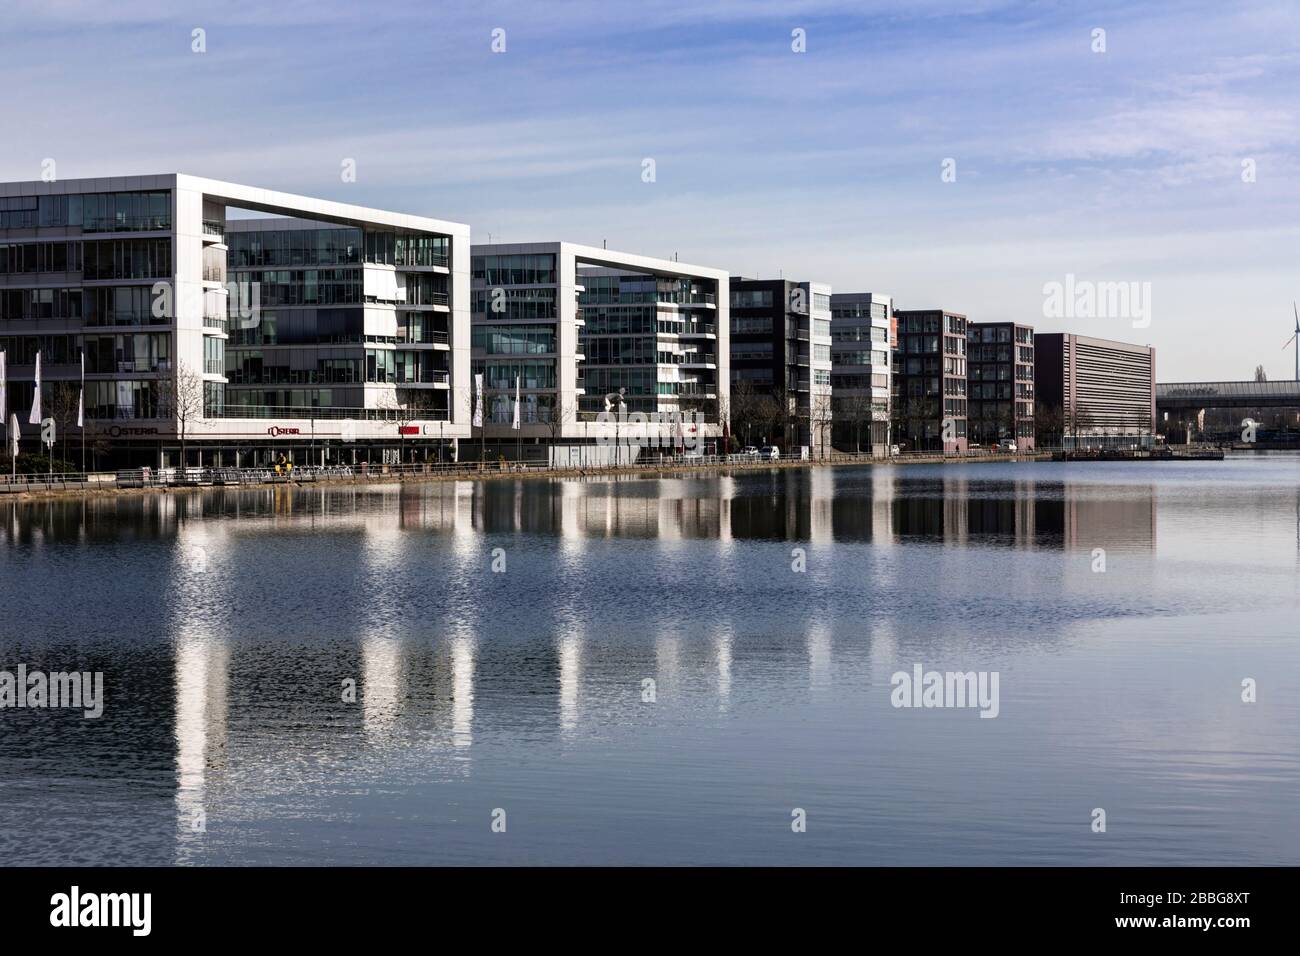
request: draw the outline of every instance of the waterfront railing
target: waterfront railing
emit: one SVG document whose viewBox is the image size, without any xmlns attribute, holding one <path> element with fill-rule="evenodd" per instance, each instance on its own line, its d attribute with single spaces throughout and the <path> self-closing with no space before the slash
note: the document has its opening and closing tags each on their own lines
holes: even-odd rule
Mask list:
<svg viewBox="0 0 1300 956">
<path fill-rule="evenodd" d="M 618 463 L 524 461 L 496 459 L 392 464 L 323 465 L 297 465 L 293 467 L 187 467 L 123 469 L 110 474 L 69 472 L 0 475 L 0 494 L 39 491 L 82 490 L 110 487 L 126 489 L 277 484 L 381 478 L 471 478 L 504 473 L 524 474 L 541 473 L 593 474 L 669 468 L 720 467 L 764 468 L 776 464 L 881 462 L 890 460 L 869 454 L 836 453 L 822 457 L 765 459 L 745 454 L 714 455 L 692 454 L 641 454 L 637 460 Z M 900 460 L 943 457 L 934 453 L 895 456 Z"/>
<path fill-rule="evenodd" d="M 915 463 L 970 460 L 1013 460 L 1017 458 L 1048 458 L 1060 450 L 1043 447 L 1027 453 L 996 453 L 989 449 L 975 449 L 963 454 L 934 451 L 915 451 L 886 456 L 864 452 L 856 453 L 835 451 L 807 457 L 790 456 L 774 459 L 743 453 L 720 455 L 642 452 L 636 460 L 616 463 L 581 461 L 552 462 L 493 459 L 392 464 L 320 465 L 298 465 L 291 467 L 191 467 L 123 469 L 114 474 L 65 472 L 0 475 L 0 494 L 35 491 L 88 490 L 99 488 L 150 488 L 265 485 L 376 479 L 462 478 L 466 480 L 493 475 L 555 473 L 580 476 L 686 468 L 733 468 L 760 469 L 780 465 L 824 464 Z M 1176 447 L 1151 457 L 1157 460 L 1199 457 L 1199 450 Z"/>
</svg>

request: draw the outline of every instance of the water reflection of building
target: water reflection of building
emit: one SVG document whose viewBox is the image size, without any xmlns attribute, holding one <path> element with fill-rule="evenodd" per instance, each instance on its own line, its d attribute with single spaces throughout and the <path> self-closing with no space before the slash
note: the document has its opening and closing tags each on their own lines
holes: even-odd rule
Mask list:
<svg viewBox="0 0 1300 956">
<path fill-rule="evenodd" d="M 289 489 L 293 511 L 262 491 L 99 499 L 50 505 L 37 523 L 69 540 L 176 539 L 164 620 L 150 623 L 155 633 L 174 633 L 174 727 L 178 852 L 202 849 L 204 837 L 189 830 L 195 810 L 207 810 L 210 821 L 256 813 L 259 794 L 287 784 L 306 788 L 329 776 L 375 770 L 467 776 L 477 769 L 482 742 L 506 733 L 575 740 L 682 705 L 741 712 L 773 690 L 823 696 L 856 667 L 878 672 L 920 639 L 910 615 L 875 615 L 872 603 L 903 592 L 916 565 L 895 552 L 915 542 L 1055 548 L 1153 548 L 1157 505 L 1152 487 L 1043 479 L 1083 469 L 970 467 L 743 471 L 728 476 L 577 482 L 511 481 Z M 610 584 L 597 565 L 611 552 L 648 554 L 647 568 L 670 566 L 639 540 L 605 545 L 604 537 L 655 538 L 685 552 L 692 536 L 708 541 L 692 553 L 717 558 L 716 598 L 684 608 L 674 600 L 672 575 L 625 584 L 651 607 L 612 611 L 630 591 L 591 600 L 592 586 Z M 538 574 L 544 586 L 526 597 L 546 613 L 521 621 L 500 604 L 517 580 L 488 573 L 488 531 L 540 535 L 525 548 L 554 562 Z M 790 552 L 773 541 L 869 544 L 835 550 L 836 561 L 825 561 L 810 547 L 808 576 L 770 584 L 756 572 L 755 554 Z M 660 681 L 660 711 L 636 706 L 642 678 Z M 327 617 L 297 590 L 299 580 L 325 579 L 332 590 L 314 595 Z M 763 601 L 765 590 L 792 605 L 749 614 L 746 601 Z M 346 707 L 338 695 L 341 677 L 357 678 L 358 703 Z M 942 571 L 962 574 L 964 557 L 956 547 L 941 555 Z M 1167 526 L 1189 529 L 1202 514 L 1179 515 L 1175 498 Z M 287 605 L 262 611 L 260 602 L 278 587 Z M 1011 562 L 1023 568 L 1028 587 L 1041 562 Z M 730 585 L 749 585 L 744 599 L 728 597 Z M 207 569 L 194 572 L 184 563 L 202 555 Z M 310 564 L 295 561 L 314 540 Z M 777 625 L 753 627 L 769 611 Z M 817 576 L 836 567 L 824 589 Z M 241 775 L 223 780 L 227 762 Z M 229 733 L 227 711 L 241 716 Z"/>
<path fill-rule="evenodd" d="M 459 748 L 467 748 L 472 744 L 473 736 L 472 731 L 474 707 L 474 643 L 471 638 L 463 636 L 452 640 L 452 728 L 454 745 Z"/>
<path fill-rule="evenodd" d="M 175 647 L 175 677 L 176 807 L 178 855 L 182 857 L 199 842 L 206 827 L 208 778 L 209 770 L 220 770 L 226 756 L 229 650 L 225 642 L 211 635 L 189 631 L 179 634 Z"/>
<path fill-rule="evenodd" d="M 719 710 L 726 711 L 730 703 L 732 683 L 732 649 L 734 637 L 730 626 L 726 623 L 716 626 L 713 640 L 716 664 L 716 686 Z"/>
<path fill-rule="evenodd" d="M 404 677 L 407 669 L 402 654 L 402 643 L 397 636 L 372 633 L 364 636 L 361 645 L 361 681 L 356 693 L 362 708 L 362 721 L 367 734 L 376 739 L 381 738 L 389 731 L 400 715 L 405 698 Z"/>
<path fill-rule="evenodd" d="M 1037 502 L 1036 508 L 1038 524 L 1044 532 L 1059 536 L 1062 546 L 1068 550 L 1099 548 L 1121 550 L 1153 551 L 1156 543 L 1157 510 L 1154 488 L 1148 485 L 1138 493 L 1121 497 L 1111 496 L 1100 498 L 1080 493 L 1082 487 L 1066 484 L 1061 498 Z"/>
<path fill-rule="evenodd" d="M 170 498 L 157 504 L 178 522 L 172 558 L 172 574 L 174 653 L 175 735 L 177 862 L 185 862 L 200 847 L 207 828 L 209 772 L 219 772 L 225 763 L 228 725 L 230 651 L 228 641 L 221 631 L 221 614 L 213 612 L 232 597 L 225 572 L 228 567 L 227 538 L 221 525 L 185 514 L 193 509 L 193 499 Z"/>
<path fill-rule="evenodd" d="M 835 498 L 836 473 L 830 469 L 778 470 L 756 475 L 733 490 L 729 506 L 731 536 L 737 539 L 767 539 L 787 541 L 826 542 L 835 538 L 836 507 Z"/>
<path fill-rule="evenodd" d="M 986 482 L 957 477 L 910 482 L 894 497 L 890 511 L 893 531 L 900 538 L 931 538 L 958 545 L 981 541 L 1002 542 L 1018 548 L 1067 548 L 1120 547 L 1139 550 L 1155 549 L 1156 505 L 1153 486 L 1146 486 L 1124 497 L 1095 497 L 1095 485 L 1027 480 Z"/>
<path fill-rule="evenodd" d="M 571 630 L 560 635 L 557 642 L 559 709 L 559 721 L 562 732 L 567 735 L 571 734 L 577 729 L 580 718 L 580 690 L 582 674 L 582 638 L 581 633 Z"/>
<path fill-rule="evenodd" d="M 555 481 L 525 480 L 213 491 L 201 496 L 146 496 L 52 505 L 42 522 L 59 535 L 84 534 L 88 540 L 112 536 L 122 520 L 137 525 L 141 534 L 165 535 L 178 523 L 214 510 L 239 519 L 230 534 L 255 535 L 269 530 L 283 538 L 325 532 L 362 534 L 368 556 L 396 548 L 384 571 L 368 559 L 369 574 L 396 576 L 410 552 L 404 535 L 418 531 L 450 534 L 459 557 L 457 579 L 478 571 L 483 535 L 536 534 L 560 538 L 561 552 L 576 560 L 591 539 L 638 539 L 670 543 L 711 539 L 727 546 L 744 541 L 867 543 L 884 548 L 918 538 L 958 546 L 980 541 L 1024 548 L 1128 547 L 1149 550 L 1155 546 L 1156 505 L 1153 485 L 1104 486 L 1041 476 L 982 478 L 978 469 L 877 467 L 837 469 L 781 469 L 725 475 Z M 23 533 L 31 537 L 41 529 L 28 523 Z"/>
</svg>

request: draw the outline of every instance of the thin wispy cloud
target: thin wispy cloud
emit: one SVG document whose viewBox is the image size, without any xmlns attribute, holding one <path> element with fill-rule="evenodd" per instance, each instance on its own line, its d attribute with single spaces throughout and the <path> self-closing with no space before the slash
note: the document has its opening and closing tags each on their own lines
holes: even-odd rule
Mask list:
<svg viewBox="0 0 1300 956">
<path fill-rule="evenodd" d="M 1161 351 L 1161 377 L 1246 376 L 1259 364 L 1281 376 L 1285 357 L 1270 354 L 1275 320 L 1299 294 L 1282 250 L 1295 247 L 1300 200 L 1298 11 L 1262 3 L 1074 4 L 1051 2 L 767 2 L 663 2 L 637 9 L 591 0 L 434 5 L 398 0 L 381 8 L 342 2 L 34 2 L 9 3 L 0 41 L 0 76 L 11 91 L 0 179 L 36 179 L 43 158 L 56 158 L 63 177 L 175 170 L 454 219 L 514 240 L 564 237 L 715 264 L 741 272 L 807 276 L 844 290 L 873 289 L 894 294 L 904 306 L 948 306 L 976 317 L 1016 318 L 1041 325 L 1041 285 L 1066 273 L 1152 280 L 1157 298 L 1148 336 Z M 1226 302 L 1239 311 L 1241 334 L 1220 335 Z M 190 52 L 192 29 L 206 29 L 207 54 Z M 494 28 L 506 29 L 507 53 L 491 53 Z M 340 182 L 343 159 L 356 160 L 357 182 Z M 791 52 L 793 29 L 806 31 L 807 53 Z M 957 182 L 940 181 L 943 160 L 956 161 Z M 641 162 L 656 160 L 656 182 L 641 181 Z M 1106 30 L 1106 53 L 1093 52 L 1093 29 Z M 1255 182 L 1243 182 L 1244 160 L 1252 162 Z M 1216 337 L 1212 354 L 1195 343 Z"/>
</svg>

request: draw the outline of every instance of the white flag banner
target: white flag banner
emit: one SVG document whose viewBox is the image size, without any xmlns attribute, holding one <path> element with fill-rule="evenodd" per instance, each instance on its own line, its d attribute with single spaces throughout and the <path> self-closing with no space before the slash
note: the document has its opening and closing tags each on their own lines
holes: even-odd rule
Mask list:
<svg viewBox="0 0 1300 956">
<path fill-rule="evenodd" d="M 473 427 L 483 427 L 483 373 L 475 373 L 474 380 L 473 413 L 472 424 Z"/>
<path fill-rule="evenodd" d="M 42 419 L 41 402 L 41 355 L 38 350 L 35 357 L 35 381 L 33 402 L 29 416 L 29 424 L 39 425 Z"/>
<path fill-rule="evenodd" d="M 514 406 L 514 412 L 512 425 L 512 429 L 518 430 L 521 426 L 520 413 L 520 377 L 516 376 L 516 390 Z"/>
<path fill-rule="evenodd" d="M 84 350 L 81 355 L 81 382 L 78 407 L 77 424 L 77 428 L 84 428 L 84 399 L 85 369 Z"/>
<path fill-rule="evenodd" d="M 19 423 L 17 413 L 11 413 L 9 422 L 10 456 L 15 459 L 18 455 L 19 443 Z"/>
<path fill-rule="evenodd" d="M 7 414 L 7 398 L 6 385 L 7 379 L 6 352 L 0 349 L 0 421 L 5 421 Z"/>
</svg>

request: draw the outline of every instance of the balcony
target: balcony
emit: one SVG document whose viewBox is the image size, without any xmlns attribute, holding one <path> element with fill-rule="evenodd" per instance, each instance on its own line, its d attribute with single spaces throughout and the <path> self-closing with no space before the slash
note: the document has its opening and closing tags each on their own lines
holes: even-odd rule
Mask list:
<svg viewBox="0 0 1300 956">
<path fill-rule="evenodd" d="M 449 263 L 449 255 L 432 253 L 425 257 L 429 260 L 425 262 L 407 261 L 408 257 L 404 256 L 394 256 L 392 264 L 395 268 L 406 270 L 433 267 L 447 268 Z"/>
<path fill-rule="evenodd" d="M 83 233 L 151 231 L 166 231 L 171 229 L 170 216 L 145 216 L 143 217 L 87 217 L 82 224 Z"/>
<path fill-rule="evenodd" d="M 214 238 L 220 241 L 224 241 L 224 222 L 209 220 L 203 220 L 202 225 L 202 232 L 205 237 Z"/>
<path fill-rule="evenodd" d="M 717 359 L 715 355 L 704 353 L 684 353 L 681 358 L 680 366 L 688 368 L 716 368 Z"/>
<path fill-rule="evenodd" d="M 445 346 L 449 345 L 449 333 L 444 331 L 425 331 L 421 337 L 408 337 L 403 334 L 403 329 L 399 328 L 399 333 L 397 337 L 397 344 L 406 346 L 417 345 L 438 345 Z"/>
<path fill-rule="evenodd" d="M 142 359 L 138 360 L 121 360 L 111 363 L 117 373 L 165 373 L 171 371 L 171 364 L 169 360 L 163 359 L 155 360 Z M 104 374 L 111 373 L 114 369 L 106 367 L 102 368 L 96 365 L 87 367 L 87 372 L 93 374 Z"/>
<path fill-rule="evenodd" d="M 436 409 L 421 409 L 415 412 L 403 409 L 381 408 L 320 407 L 288 406 L 235 405 L 227 401 L 224 410 L 218 417 L 228 419 L 297 419 L 301 420 L 344 419 L 379 421 L 406 421 L 415 419 L 432 420 L 445 419 L 445 414 Z"/>
<path fill-rule="evenodd" d="M 403 378 L 395 378 L 388 384 L 394 384 L 398 386 L 419 385 L 449 385 L 449 370 L 423 370 L 419 375 Z"/>
<path fill-rule="evenodd" d="M 224 333 L 228 331 L 228 325 L 227 318 L 222 315 L 204 315 L 203 324 L 205 329 L 212 329 Z"/>
<path fill-rule="evenodd" d="M 450 301 L 450 293 L 442 292 L 426 292 L 416 297 L 407 300 L 390 303 L 404 309 L 426 307 L 449 307 Z M 385 301 L 373 296 L 367 295 L 365 300 L 378 302 Z"/>
</svg>

